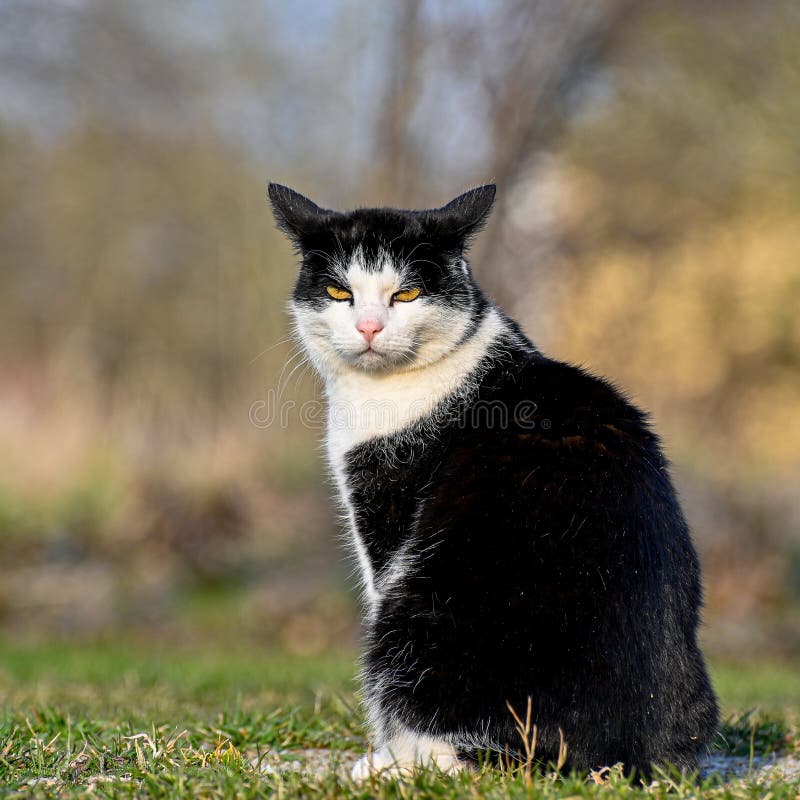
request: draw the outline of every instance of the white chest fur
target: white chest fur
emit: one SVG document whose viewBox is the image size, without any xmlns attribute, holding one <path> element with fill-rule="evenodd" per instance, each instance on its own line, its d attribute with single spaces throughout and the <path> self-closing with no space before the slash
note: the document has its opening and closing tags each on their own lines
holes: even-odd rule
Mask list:
<svg viewBox="0 0 800 800">
<path fill-rule="evenodd" d="M 331 377 L 326 384 L 328 404 L 327 449 L 332 465 L 340 461 L 348 450 L 368 440 L 400 431 L 427 415 L 445 398 L 457 391 L 485 356 L 503 329 L 503 323 L 496 311 L 491 309 L 473 336 L 441 359 L 419 369 L 383 374 L 352 370 Z"/>
</svg>

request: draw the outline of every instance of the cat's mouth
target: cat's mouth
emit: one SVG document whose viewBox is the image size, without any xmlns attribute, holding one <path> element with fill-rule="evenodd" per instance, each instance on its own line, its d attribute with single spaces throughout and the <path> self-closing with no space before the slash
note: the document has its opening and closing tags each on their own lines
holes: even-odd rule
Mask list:
<svg viewBox="0 0 800 800">
<path fill-rule="evenodd" d="M 416 347 L 400 348 L 382 343 L 377 345 L 373 342 L 368 344 L 362 343 L 361 348 L 357 349 L 350 347 L 333 347 L 339 358 L 352 368 L 369 372 L 378 372 L 396 369 L 404 365 L 410 365 L 415 359 Z"/>
<path fill-rule="evenodd" d="M 359 353 L 358 359 L 366 363 L 379 363 L 387 360 L 387 355 L 369 344 L 368 346 Z"/>
<path fill-rule="evenodd" d="M 398 360 L 398 354 L 384 351 L 370 345 L 357 353 L 353 359 L 355 365 L 362 369 L 371 370 L 379 370 L 388 368 L 395 364 Z"/>
</svg>

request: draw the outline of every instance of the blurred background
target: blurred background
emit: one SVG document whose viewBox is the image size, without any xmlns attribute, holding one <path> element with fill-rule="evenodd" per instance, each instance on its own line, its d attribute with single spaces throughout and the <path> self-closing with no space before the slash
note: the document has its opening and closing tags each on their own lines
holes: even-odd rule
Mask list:
<svg viewBox="0 0 800 800">
<path fill-rule="evenodd" d="M 184 0 L 1 0 L 0 5 L 0 637 L 8 638 L 242 643 L 309 654 L 357 644 L 358 628 L 351 568 L 344 557 L 319 451 L 320 425 L 300 411 L 320 390 L 287 337 L 286 301 L 295 275 L 291 250 L 275 229 L 264 197 L 268 179 L 290 184 L 324 205 L 439 205 L 476 183 L 496 180 L 499 191 L 493 222 L 473 250 L 475 274 L 547 353 L 609 375 L 652 413 L 666 444 L 704 563 L 707 591 L 705 646 L 718 659 L 791 658 L 800 655 L 800 8 L 794 0 L 631 2 L 627 0 L 442 0 L 297 2 Z"/>
</svg>

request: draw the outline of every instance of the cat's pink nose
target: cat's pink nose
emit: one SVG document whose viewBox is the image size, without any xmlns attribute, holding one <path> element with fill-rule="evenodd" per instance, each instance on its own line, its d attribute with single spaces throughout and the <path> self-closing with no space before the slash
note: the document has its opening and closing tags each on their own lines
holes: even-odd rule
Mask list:
<svg viewBox="0 0 800 800">
<path fill-rule="evenodd" d="M 358 331 L 363 335 L 367 342 L 371 344 L 373 338 L 383 329 L 383 325 L 379 320 L 367 318 L 358 322 L 356 326 Z"/>
</svg>

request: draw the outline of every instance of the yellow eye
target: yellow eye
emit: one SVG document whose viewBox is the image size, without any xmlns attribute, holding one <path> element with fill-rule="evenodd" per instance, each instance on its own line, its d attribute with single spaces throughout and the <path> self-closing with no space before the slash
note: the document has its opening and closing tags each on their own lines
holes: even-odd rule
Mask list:
<svg viewBox="0 0 800 800">
<path fill-rule="evenodd" d="M 421 294 L 421 290 L 418 288 L 413 288 L 401 291 L 394 294 L 393 299 L 402 302 L 410 302 L 416 299 Z"/>
<path fill-rule="evenodd" d="M 326 287 L 327 294 L 332 298 L 340 301 L 352 299 L 352 293 L 349 291 L 333 285 L 330 285 Z"/>
</svg>

